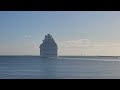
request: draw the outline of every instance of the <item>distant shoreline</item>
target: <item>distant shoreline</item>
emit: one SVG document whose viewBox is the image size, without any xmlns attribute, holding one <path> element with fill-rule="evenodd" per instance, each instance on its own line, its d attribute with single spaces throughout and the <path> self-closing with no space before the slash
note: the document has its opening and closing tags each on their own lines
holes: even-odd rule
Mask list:
<svg viewBox="0 0 120 90">
<path fill-rule="evenodd" d="M 118 59 L 120 56 L 60 56 L 58 57 L 67 58 L 93 58 L 96 59 L 94 58 L 107 59 Z"/>
</svg>

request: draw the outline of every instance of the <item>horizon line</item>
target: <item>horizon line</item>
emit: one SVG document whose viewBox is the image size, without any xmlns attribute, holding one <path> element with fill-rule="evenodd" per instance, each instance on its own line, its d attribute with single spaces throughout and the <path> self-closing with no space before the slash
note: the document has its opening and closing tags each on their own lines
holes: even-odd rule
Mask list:
<svg viewBox="0 0 120 90">
<path fill-rule="evenodd" d="M 81 55 L 83 56 L 79 55 L 60 55 L 57 57 L 65 56 L 69 56 L 67 57 L 72 56 L 74 57 L 81 56 L 79 57 L 90 56 L 103 57 L 103 56 L 107 57 L 105 56 L 110 57 L 120 57 L 120 54 L 119 56 L 117 55 Z M 1 56 L 41 56 L 39 55 L 0 55 Z"/>
</svg>

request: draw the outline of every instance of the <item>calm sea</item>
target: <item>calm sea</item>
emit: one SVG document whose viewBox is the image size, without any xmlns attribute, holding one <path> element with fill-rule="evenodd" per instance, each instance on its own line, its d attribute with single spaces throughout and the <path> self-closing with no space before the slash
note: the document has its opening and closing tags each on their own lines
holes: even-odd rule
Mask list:
<svg viewBox="0 0 120 90">
<path fill-rule="evenodd" d="M 41 58 L 38 56 L 0 56 L 0 79 L 105 79 L 120 79 L 120 59 L 118 58 L 91 58 L 69 57 L 58 57 L 57 59 L 51 58 Z"/>
</svg>

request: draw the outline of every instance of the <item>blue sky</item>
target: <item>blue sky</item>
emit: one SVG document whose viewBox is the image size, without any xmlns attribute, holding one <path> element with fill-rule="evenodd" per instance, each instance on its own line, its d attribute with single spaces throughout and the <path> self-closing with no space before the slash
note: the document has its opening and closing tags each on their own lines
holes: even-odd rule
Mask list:
<svg viewBox="0 0 120 90">
<path fill-rule="evenodd" d="M 120 55 L 120 12 L 118 11 L 1 11 L 0 14 L 0 55 L 39 55 L 39 46 L 42 42 L 43 39 L 46 34 L 50 33 L 58 44 L 59 52 L 58 50 L 59 55 L 81 55 L 81 53 L 85 55 Z"/>
</svg>

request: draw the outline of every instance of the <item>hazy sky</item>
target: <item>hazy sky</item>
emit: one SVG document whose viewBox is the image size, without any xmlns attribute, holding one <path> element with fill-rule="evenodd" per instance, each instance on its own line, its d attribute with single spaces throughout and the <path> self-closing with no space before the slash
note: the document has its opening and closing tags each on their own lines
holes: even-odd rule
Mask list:
<svg viewBox="0 0 120 90">
<path fill-rule="evenodd" d="M 113 55 L 120 55 L 120 12 L 118 11 L 0 11 L 0 55 L 39 55 L 39 46 L 44 38 L 45 35 L 49 33 L 52 34 L 53 38 L 54 38 L 58 45 L 58 54 L 61 55 Z"/>
</svg>

